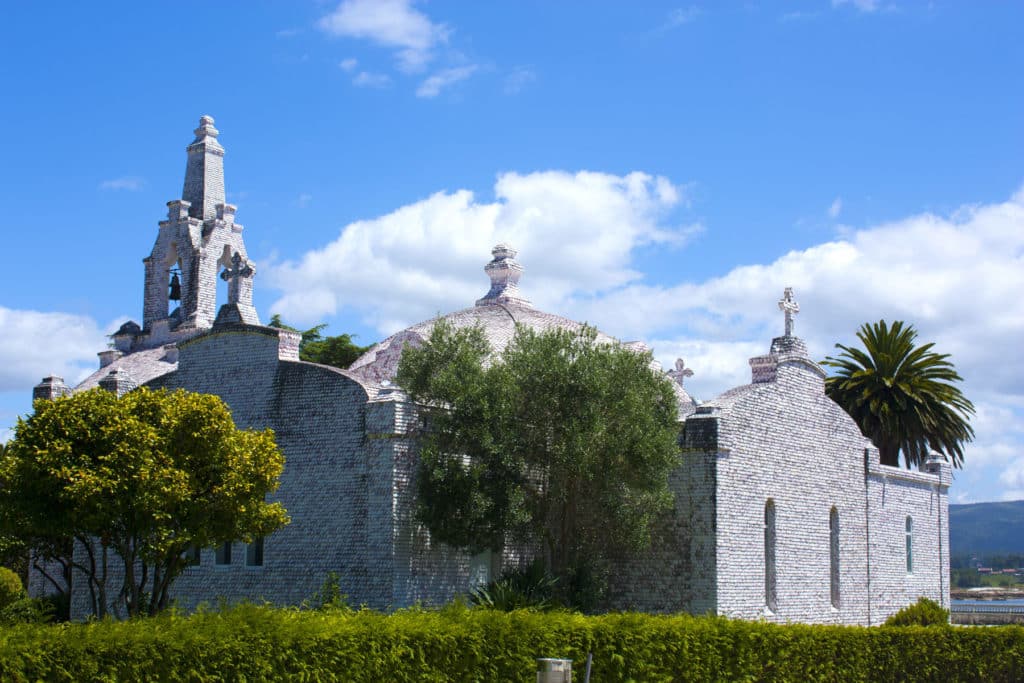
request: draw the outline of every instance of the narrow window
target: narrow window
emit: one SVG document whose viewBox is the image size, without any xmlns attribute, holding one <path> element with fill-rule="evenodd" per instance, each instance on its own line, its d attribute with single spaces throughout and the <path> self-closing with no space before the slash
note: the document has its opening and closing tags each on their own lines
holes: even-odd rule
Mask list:
<svg viewBox="0 0 1024 683">
<path fill-rule="evenodd" d="M 246 566 L 263 566 L 264 544 L 264 540 L 261 536 L 253 540 L 253 542 L 248 544 L 246 550 Z"/>
<path fill-rule="evenodd" d="M 230 565 L 232 561 L 232 546 L 231 542 L 226 542 L 217 548 L 215 556 L 215 563 L 218 565 Z"/>
<path fill-rule="evenodd" d="M 200 548 L 194 545 L 190 545 L 186 550 L 184 555 L 187 566 L 196 566 L 200 565 Z"/>
<path fill-rule="evenodd" d="M 830 511 L 829 520 L 830 542 L 830 587 L 831 603 L 833 607 L 838 609 L 840 606 L 840 577 L 839 554 L 839 519 L 837 509 L 833 506 Z"/>
<path fill-rule="evenodd" d="M 776 514 L 774 501 L 770 499 L 766 503 L 764 513 L 764 547 L 765 569 L 765 603 L 769 610 L 776 611 L 777 607 L 776 572 Z"/>
<path fill-rule="evenodd" d="M 469 580 L 471 586 L 486 586 L 491 580 L 492 551 L 486 550 L 470 558 L 469 565 Z"/>
<path fill-rule="evenodd" d="M 906 570 L 908 574 L 913 574 L 913 522 L 912 517 L 908 516 L 905 523 L 906 562 Z"/>
</svg>

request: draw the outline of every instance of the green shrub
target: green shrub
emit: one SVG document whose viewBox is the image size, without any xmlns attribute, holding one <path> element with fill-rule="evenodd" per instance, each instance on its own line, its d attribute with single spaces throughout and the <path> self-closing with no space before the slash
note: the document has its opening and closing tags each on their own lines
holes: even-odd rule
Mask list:
<svg viewBox="0 0 1024 683">
<path fill-rule="evenodd" d="M 917 602 L 898 611 L 886 620 L 885 626 L 922 626 L 949 625 L 949 610 L 942 608 L 937 602 L 921 596 Z"/>
<path fill-rule="evenodd" d="M 67 592 L 54 592 L 39 599 L 44 603 L 43 610 L 51 614 L 54 621 L 63 622 L 70 620 L 70 594 Z"/>
<path fill-rule="evenodd" d="M 346 611 L 352 609 L 348 603 L 348 595 L 341 593 L 340 579 L 338 573 L 333 571 L 328 573 L 321 587 L 314 595 L 311 601 L 306 601 L 303 606 L 325 611 L 336 610 Z"/>
<path fill-rule="evenodd" d="M 570 658 L 579 681 L 588 652 L 594 654 L 591 683 L 697 681 L 982 681 L 999 683 L 1024 680 L 1024 628 L 877 628 L 772 624 L 683 615 L 611 614 L 589 616 L 565 611 L 543 612 L 524 610 L 504 612 L 454 605 L 438 611 L 408 609 L 385 615 L 367 610 L 315 610 L 281 609 L 244 604 L 185 617 L 174 613 L 123 622 L 108 620 L 82 624 L 22 625 L 0 628 L 0 681 L 160 680 L 165 681 L 345 681 L 349 682 L 536 681 L 536 657 Z"/>
<path fill-rule="evenodd" d="M 44 624 L 55 620 L 55 607 L 52 602 L 44 598 L 34 598 L 24 597 L 9 604 L 0 610 L 0 624 L 7 625 L 22 623 Z"/>
<path fill-rule="evenodd" d="M 503 611 L 522 609 L 546 610 L 558 607 L 559 603 L 556 598 L 557 579 L 548 573 L 541 562 L 534 562 L 524 568 L 506 570 L 499 579 L 470 591 L 470 602 L 476 606 Z"/>
<path fill-rule="evenodd" d="M 13 571 L 5 567 L 0 566 L 0 610 L 25 597 L 26 593 L 25 589 L 20 577 Z"/>
</svg>

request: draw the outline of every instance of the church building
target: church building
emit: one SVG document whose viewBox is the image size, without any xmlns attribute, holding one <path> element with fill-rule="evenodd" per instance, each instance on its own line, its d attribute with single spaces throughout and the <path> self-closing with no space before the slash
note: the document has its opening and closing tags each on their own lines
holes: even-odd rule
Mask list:
<svg viewBox="0 0 1024 683">
<path fill-rule="evenodd" d="M 145 265 L 142 323 L 126 322 L 113 336 L 113 348 L 99 352 L 99 369 L 72 389 L 58 377 L 47 377 L 33 389 L 34 398 L 52 398 L 96 387 L 121 395 L 141 386 L 217 394 L 228 404 L 238 428 L 273 429 L 286 461 L 276 498 L 287 510 L 292 523 L 259 542 L 204 549 L 172 587 L 172 598 L 184 610 L 223 599 L 297 604 L 313 596 L 332 572 L 351 602 L 381 609 L 446 602 L 493 577 L 520 557 L 467 554 L 436 543 L 413 521 L 416 407 L 393 382 L 403 347 L 424 343 L 437 319 L 416 324 L 374 345 L 346 371 L 299 360 L 299 334 L 262 325 L 251 300 L 257 267 L 248 259 L 235 206 L 226 203 L 222 148 L 212 117 L 203 116 L 189 146 L 182 197 L 170 202 Z M 850 417 L 824 393 L 825 373 L 793 331 L 799 306 L 788 288 L 780 301 L 782 335 L 766 342 L 767 353 L 750 359 L 751 382 L 698 405 L 682 386 L 690 371 L 680 360 L 670 372 L 679 402 L 681 465 L 670 477 L 676 506 L 658 526 L 650 548 L 613 569 L 609 607 L 660 612 L 687 612 L 783 622 L 878 624 L 922 595 L 949 606 L 948 463 L 935 456 L 919 472 L 886 466 Z M 581 328 L 581 323 L 535 309 L 518 286 L 523 269 L 510 245 L 499 244 L 484 267 L 490 289 L 471 306 L 441 317 L 456 327 L 480 325 L 497 353 L 508 344 L 518 324 L 538 330 Z M 88 597 L 75 587 L 71 613 L 78 619 L 88 614 Z M 227 303 L 215 310 L 220 280 L 227 281 Z M 600 343 L 620 343 L 600 333 Z"/>
</svg>

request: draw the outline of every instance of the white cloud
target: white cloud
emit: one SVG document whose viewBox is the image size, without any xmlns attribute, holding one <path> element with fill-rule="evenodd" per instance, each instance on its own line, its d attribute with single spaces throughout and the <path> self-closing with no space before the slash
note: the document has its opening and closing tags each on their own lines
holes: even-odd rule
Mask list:
<svg viewBox="0 0 1024 683">
<path fill-rule="evenodd" d="M 1015 461 L 1008 467 L 1001 472 L 1000 479 L 1005 485 L 1011 489 L 1015 489 L 1024 490 L 1024 456 Z"/>
<path fill-rule="evenodd" d="M 358 60 L 354 58 L 346 58 L 339 63 L 339 68 L 347 72 L 350 72 L 354 70 L 358 63 Z"/>
<path fill-rule="evenodd" d="M 952 494 L 952 499 L 951 503 L 956 504 L 969 504 L 977 502 L 969 492 L 957 492 Z"/>
<path fill-rule="evenodd" d="M 385 47 L 397 49 L 396 55 L 400 68 L 410 71 L 419 71 L 433 58 L 433 50 L 437 45 L 447 41 L 450 31 L 446 25 L 432 22 L 425 14 L 414 8 L 411 0 L 344 0 L 334 11 L 320 19 L 318 26 L 331 35 L 345 37 L 366 39 Z"/>
<path fill-rule="evenodd" d="M 551 310 L 575 291 L 600 292 L 626 284 L 640 276 L 630 267 L 631 251 L 643 244 L 680 245 L 692 229 L 661 225 L 667 214 L 685 201 L 685 190 L 673 186 L 667 179 L 636 173 L 623 176 L 586 172 L 572 174 L 554 171 L 524 175 L 509 173 L 499 176 L 495 185 L 495 202 L 478 201 L 469 190 L 436 194 L 381 217 L 349 224 L 335 241 L 302 257 L 300 261 L 268 267 L 268 278 L 283 294 L 271 309 L 298 323 L 314 322 L 345 307 L 356 309 L 383 334 L 438 313 L 470 305 L 486 291 L 487 280 L 481 271 L 494 244 L 507 240 L 521 251 L 521 259 L 527 266 L 526 292 L 539 306 Z"/>
<path fill-rule="evenodd" d="M 518 67 L 508 74 L 505 79 L 504 88 L 505 94 L 510 95 L 518 94 L 529 84 L 536 80 L 536 73 L 528 68 Z"/>
<path fill-rule="evenodd" d="M 139 191 L 144 187 L 145 183 L 144 178 L 133 176 L 121 177 L 102 181 L 99 185 L 100 190 L 105 190 L 118 191 L 122 190 L 129 191 Z"/>
<path fill-rule="evenodd" d="M 831 4 L 833 8 L 849 5 L 861 12 L 868 13 L 872 13 L 880 9 L 880 4 L 879 0 L 831 0 Z"/>
<path fill-rule="evenodd" d="M 391 78 L 386 74 L 361 71 L 352 80 L 353 84 L 360 87 L 383 88 L 389 86 L 391 82 Z"/>
<path fill-rule="evenodd" d="M 686 333 L 701 338 L 723 339 L 754 338 L 777 332 L 781 324 L 775 304 L 784 286 L 794 286 L 803 310 L 797 321 L 797 332 L 806 338 L 816 354 L 830 353 L 834 341 L 854 342 L 853 333 L 862 322 L 880 319 L 903 319 L 915 324 L 923 340 L 935 340 L 939 351 L 951 354 L 960 372 L 983 392 L 1020 395 L 1024 390 L 1024 359 L 1016 350 L 1024 336 L 1024 260 L 1024 204 L 1015 201 L 962 209 L 949 217 L 924 214 L 850 233 L 848 238 L 789 253 L 768 264 L 740 266 L 722 276 L 705 282 L 656 287 L 633 282 L 593 301 L 582 300 L 577 303 L 586 316 L 643 337 L 679 327 L 675 321 L 684 320 Z"/>
<path fill-rule="evenodd" d="M 667 369 L 673 367 L 676 358 L 683 358 L 686 366 L 696 373 L 685 380 L 685 387 L 692 396 L 702 400 L 708 400 L 719 394 L 726 388 L 742 385 L 750 382 L 750 367 L 748 362 L 751 357 L 765 353 L 765 343 L 761 341 L 710 341 L 698 339 L 655 339 L 646 342 L 653 350 L 662 367 Z"/>
<path fill-rule="evenodd" d="M 666 224 L 670 209 L 686 205 L 685 187 L 640 172 L 620 177 L 597 173 L 502 174 L 495 187 L 496 202 L 479 202 L 468 190 L 437 194 L 376 219 L 350 224 L 335 242 L 277 270 L 278 285 L 296 309 L 281 308 L 282 312 L 309 322 L 337 310 L 338 303 L 357 300 L 360 286 L 382 289 L 382 300 L 366 303 L 372 309 L 401 291 L 405 315 L 390 316 L 405 323 L 471 302 L 484 282 L 477 274 L 483 254 L 498 240 L 518 246 L 528 274 L 522 284 L 527 295 L 551 310 L 594 322 L 618 337 L 679 343 L 756 341 L 763 345 L 782 330 L 776 303 L 785 286 L 793 286 L 802 308 L 795 328 L 818 358 L 833 352 L 834 342 L 855 343 L 854 333 L 863 321 L 903 319 L 916 325 L 922 341 L 935 341 L 939 352 L 948 353 L 975 393 L 988 397 L 979 407 L 978 424 L 1005 424 L 1006 396 L 1024 397 L 1024 357 L 1018 351 L 1024 325 L 1024 192 L 1007 202 L 961 209 L 948 217 L 926 214 L 849 232 L 848 237 L 788 253 L 769 263 L 744 265 L 706 281 L 656 285 L 645 283 L 633 264 L 632 252 L 641 244 L 683 245 L 697 228 Z M 376 262 L 363 284 L 345 262 Z"/>
<path fill-rule="evenodd" d="M 495 201 L 478 201 L 470 191 L 442 192 L 375 219 L 348 224 L 334 242 L 295 261 L 269 268 L 269 280 L 283 292 L 274 309 L 301 324 L 315 323 L 345 307 L 385 334 L 432 315 L 468 306 L 487 289 L 482 267 L 493 244 L 505 240 L 518 247 L 525 272 L 521 289 L 539 308 L 589 322 L 624 340 L 645 339 L 666 368 L 679 356 L 696 374 L 685 382 L 695 396 L 706 399 L 749 379 L 748 357 L 766 352 L 770 339 L 783 331 L 777 303 L 785 286 L 794 286 L 801 308 L 795 332 L 805 339 L 814 359 L 835 353 L 834 343 L 856 344 L 854 333 L 863 322 L 900 319 L 915 324 L 922 342 L 935 341 L 937 352 L 950 354 L 979 413 L 972 420 L 977 440 L 965 448 L 966 467 L 956 484 L 977 500 L 993 499 L 1018 488 L 1024 460 L 1024 356 L 1019 351 L 1024 329 L 1024 188 L 1006 202 L 964 207 L 948 215 L 925 213 L 862 228 L 845 227 L 844 237 L 787 253 L 769 262 L 742 265 L 707 280 L 650 284 L 636 268 L 635 253 L 642 245 L 675 246 L 684 244 L 695 228 L 679 227 L 672 212 L 687 205 L 687 187 L 641 173 L 619 176 L 597 173 L 502 174 L 495 185 Z M 991 488 L 978 492 L 984 477 Z"/>
<path fill-rule="evenodd" d="M 842 210 L 843 204 L 841 197 L 837 197 L 830 205 L 827 211 L 829 217 L 833 219 L 837 218 L 840 214 Z"/>
<path fill-rule="evenodd" d="M 478 68 L 476 65 L 469 65 L 445 69 L 429 77 L 423 81 L 416 91 L 416 96 L 424 98 L 430 98 L 435 97 L 440 94 L 441 90 L 470 77 Z"/>
<path fill-rule="evenodd" d="M 55 375 L 63 377 L 69 385 L 74 385 L 98 367 L 97 353 L 106 347 L 108 339 L 95 321 L 86 316 L 55 312 L 41 312 L 0 307 L 0 327 L 4 332 L 0 337 L 0 391 L 21 391 L 38 383 L 44 376 Z"/>
<path fill-rule="evenodd" d="M 669 12 L 665 22 L 662 26 L 662 30 L 670 30 L 679 26 L 692 22 L 701 14 L 701 10 L 696 6 L 692 5 L 684 8 L 674 8 Z"/>
<path fill-rule="evenodd" d="M 847 238 L 791 252 L 769 263 L 746 265 L 707 281 L 658 287 L 634 281 L 599 296 L 572 298 L 557 311 L 590 321 L 620 337 L 650 339 L 658 359 L 666 366 L 679 354 L 696 373 L 686 381 L 693 394 L 706 399 L 748 378 L 743 341 L 756 340 L 757 354 L 766 351 L 769 338 L 782 332 L 782 321 L 775 304 L 785 286 L 794 285 L 802 310 L 796 326 L 816 359 L 834 353 L 834 342 L 857 344 L 853 333 L 862 322 L 901 319 L 916 325 L 921 342 L 934 341 L 938 352 L 948 353 L 964 379 L 963 391 L 975 401 L 978 413 L 971 420 L 977 440 L 965 446 L 965 470 L 959 474 L 970 495 L 982 500 L 1010 496 L 1024 487 L 1024 359 L 1019 352 L 1024 329 L 1024 193 L 1019 192 L 1008 202 L 962 208 L 947 216 L 925 214 L 849 232 Z"/>
<path fill-rule="evenodd" d="M 813 19 L 818 16 L 818 12 L 796 11 L 792 11 L 783 14 L 779 17 L 779 21 L 784 22 L 795 22 Z"/>
</svg>

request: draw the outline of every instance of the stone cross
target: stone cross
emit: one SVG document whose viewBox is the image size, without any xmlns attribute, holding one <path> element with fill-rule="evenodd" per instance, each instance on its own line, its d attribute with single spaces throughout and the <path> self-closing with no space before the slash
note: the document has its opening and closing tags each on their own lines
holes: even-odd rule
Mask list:
<svg viewBox="0 0 1024 683">
<path fill-rule="evenodd" d="M 253 274 L 253 270 L 251 266 L 248 262 L 243 263 L 240 253 L 236 251 L 231 259 L 231 267 L 225 269 L 221 274 L 221 278 L 226 281 L 243 277 L 248 277 Z"/>
<path fill-rule="evenodd" d="M 792 337 L 794 317 L 800 310 L 799 305 L 794 299 L 792 287 L 786 287 L 784 291 L 784 297 L 778 303 L 779 309 L 784 312 L 785 324 L 785 337 Z"/>
<path fill-rule="evenodd" d="M 666 374 L 672 379 L 682 386 L 686 377 L 694 376 L 693 370 L 685 367 L 685 363 L 682 358 L 678 358 L 675 362 L 675 369 L 667 372 Z"/>
<path fill-rule="evenodd" d="M 228 304 L 238 304 L 242 302 L 243 294 L 243 278 L 251 278 L 255 271 L 249 262 L 245 261 L 237 250 L 231 258 L 231 266 L 220 273 L 222 279 L 228 282 Z M 249 294 L 246 298 L 247 302 L 251 296 L 251 280 L 247 280 Z"/>
</svg>

